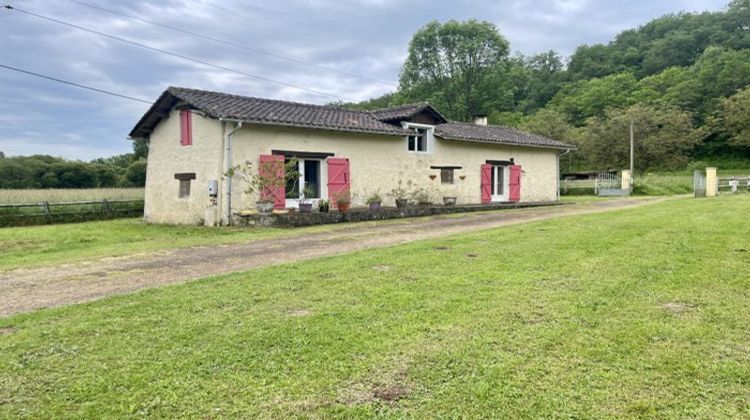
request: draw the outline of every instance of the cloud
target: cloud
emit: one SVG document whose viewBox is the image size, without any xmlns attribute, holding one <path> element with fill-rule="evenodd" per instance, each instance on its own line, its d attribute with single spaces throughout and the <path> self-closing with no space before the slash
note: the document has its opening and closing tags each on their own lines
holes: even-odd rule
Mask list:
<svg viewBox="0 0 750 420">
<path fill-rule="evenodd" d="M 511 43 L 513 50 L 528 54 L 554 49 L 568 56 L 580 43 L 606 42 L 617 33 L 669 12 L 722 8 L 728 0 L 599 1 L 583 0 L 459 0 L 451 3 L 431 0 L 282 0 L 249 4 L 239 0 L 185 0 L 110 2 L 99 0 L 81 0 L 126 14 L 231 41 L 248 47 L 363 76 L 358 78 L 183 34 L 81 6 L 72 1 L 30 0 L 10 3 L 22 8 L 82 26 L 221 65 L 349 99 L 361 100 L 394 91 L 411 35 L 427 21 L 476 18 L 494 22 Z M 152 101 L 169 85 L 203 88 L 249 95 L 324 104 L 334 99 L 167 56 L 4 9 L 0 13 L 0 47 L 2 63 Z M 46 153 L 70 158 L 87 159 L 131 151 L 126 135 L 149 105 L 82 90 L 0 69 L 0 149 L 7 154 Z"/>
</svg>

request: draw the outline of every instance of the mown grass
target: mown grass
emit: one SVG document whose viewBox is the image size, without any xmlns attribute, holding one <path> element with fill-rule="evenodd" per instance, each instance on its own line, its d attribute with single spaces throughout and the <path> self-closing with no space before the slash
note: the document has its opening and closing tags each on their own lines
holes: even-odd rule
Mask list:
<svg viewBox="0 0 750 420">
<path fill-rule="evenodd" d="M 750 416 L 750 354 L 748 296 L 750 285 L 750 245 L 746 233 L 746 220 L 738 216 L 750 203 L 750 195 L 709 200 L 679 199 L 631 210 L 553 220 L 285 265 L 140 292 L 81 305 L 35 312 L 0 320 L 0 417 L 339 417 L 434 417 L 735 418 Z"/>
<path fill-rule="evenodd" d="M 46 201 L 51 203 L 112 200 L 144 200 L 144 188 L 95 188 L 93 189 L 0 189 L 0 205 L 5 204 L 37 204 Z"/>
<path fill-rule="evenodd" d="M 338 229 L 339 225 L 318 226 L 296 230 L 273 228 L 213 228 L 198 226 L 164 225 L 145 224 L 141 219 L 118 219 L 118 220 L 26 227 L 12 227 L 0 229 L 0 270 L 35 267 L 55 264 L 63 262 L 70 263 L 94 258 L 127 255 L 135 253 L 202 245 L 216 245 L 291 235 L 297 235 Z"/>
<path fill-rule="evenodd" d="M 183 225 L 157 225 L 144 223 L 141 219 L 118 219 L 114 220 L 67 224 L 0 228 L 0 270 L 46 266 L 62 263 L 73 263 L 103 257 L 112 257 L 194 246 L 239 243 L 262 239 L 298 236 L 304 236 L 312 233 L 329 232 L 350 228 L 354 224 L 348 223 L 314 226 L 290 229 L 286 228 L 210 227 Z M 391 220 L 356 223 L 357 227 L 378 224 L 398 224 L 409 223 L 410 219 L 396 219 Z M 463 217 L 473 217 L 469 214 Z"/>
</svg>

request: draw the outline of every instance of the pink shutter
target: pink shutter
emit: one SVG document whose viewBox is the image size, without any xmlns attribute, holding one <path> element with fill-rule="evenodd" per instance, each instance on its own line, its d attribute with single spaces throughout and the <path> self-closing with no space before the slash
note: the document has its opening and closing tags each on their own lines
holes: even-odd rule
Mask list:
<svg viewBox="0 0 750 420">
<path fill-rule="evenodd" d="M 336 208 L 336 196 L 342 194 L 348 194 L 351 188 L 350 181 L 350 168 L 349 159 L 345 158 L 334 158 L 332 157 L 327 159 L 328 169 L 328 194 L 331 208 Z"/>
<path fill-rule="evenodd" d="M 511 165 L 509 168 L 510 175 L 509 176 L 509 200 L 512 202 L 519 202 L 521 197 L 521 175 L 522 171 L 520 165 Z"/>
<path fill-rule="evenodd" d="M 180 144 L 184 146 L 192 145 L 192 114 L 190 110 L 180 110 Z"/>
<path fill-rule="evenodd" d="M 481 200 L 482 204 L 491 204 L 492 186 L 492 174 L 493 166 L 490 164 L 481 164 Z"/>
<path fill-rule="evenodd" d="M 265 200 L 272 199 L 274 203 L 274 209 L 285 209 L 286 205 L 285 198 L 285 191 L 284 156 L 278 155 L 260 155 L 259 175 L 273 181 L 270 186 L 263 189 L 260 193 L 261 200 Z"/>
</svg>

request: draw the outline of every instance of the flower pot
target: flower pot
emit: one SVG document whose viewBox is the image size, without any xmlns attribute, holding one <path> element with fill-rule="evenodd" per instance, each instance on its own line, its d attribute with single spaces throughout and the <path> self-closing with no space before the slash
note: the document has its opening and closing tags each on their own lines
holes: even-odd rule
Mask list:
<svg viewBox="0 0 750 420">
<path fill-rule="evenodd" d="M 258 210 L 259 213 L 263 214 L 267 214 L 272 212 L 274 208 L 274 203 L 272 202 L 256 202 L 256 206 Z"/>
<path fill-rule="evenodd" d="M 312 203 L 300 203 L 299 206 L 299 212 L 302 213 L 311 213 L 312 211 Z"/>
<path fill-rule="evenodd" d="M 403 208 L 407 207 L 408 203 L 408 199 L 397 199 L 395 200 L 397 208 Z"/>
<path fill-rule="evenodd" d="M 369 210 L 372 211 L 377 211 L 381 210 L 382 207 L 381 202 L 372 202 L 374 203 L 369 203 Z"/>
<path fill-rule="evenodd" d="M 340 212 L 345 213 L 349 211 L 350 207 L 350 203 L 338 203 L 337 205 L 338 209 Z"/>
<path fill-rule="evenodd" d="M 457 197 L 443 197 L 443 204 L 446 206 L 452 206 L 456 204 Z"/>
</svg>

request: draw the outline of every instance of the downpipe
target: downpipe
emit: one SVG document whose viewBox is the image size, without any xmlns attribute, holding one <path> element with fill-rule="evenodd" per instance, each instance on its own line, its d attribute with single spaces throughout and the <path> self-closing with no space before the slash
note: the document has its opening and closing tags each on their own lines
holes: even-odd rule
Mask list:
<svg viewBox="0 0 750 420">
<path fill-rule="evenodd" d="M 232 144 L 233 134 L 243 126 L 243 121 L 235 120 L 219 119 L 223 122 L 235 122 L 235 127 L 226 133 L 224 138 L 225 152 L 224 161 L 225 159 L 225 169 L 224 174 L 228 174 L 231 170 L 233 165 L 232 158 Z M 227 226 L 231 224 L 232 198 L 232 178 L 225 175 L 224 186 L 224 211 L 223 224 Z"/>
</svg>

